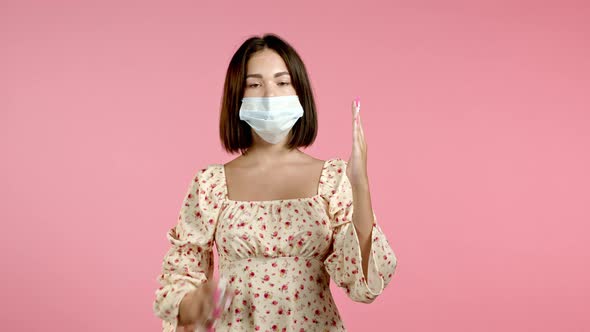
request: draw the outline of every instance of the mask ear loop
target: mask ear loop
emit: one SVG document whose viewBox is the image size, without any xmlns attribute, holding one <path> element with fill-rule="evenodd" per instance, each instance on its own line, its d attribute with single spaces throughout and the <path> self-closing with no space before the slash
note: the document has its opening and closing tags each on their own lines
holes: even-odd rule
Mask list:
<svg viewBox="0 0 590 332">
<path fill-rule="evenodd" d="M 216 325 L 218 321 L 221 316 L 222 310 L 226 310 L 229 308 L 230 302 L 228 297 L 226 293 L 227 289 L 227 280 L 222 277 L 219 281 L 215 292 L 213 298 L 214 305 L 213 316 L 212 318 L 213 322 L 210 327 L 205 331 L 210 332 L 214 332 Z"/>
<path fill-rule="evenodd" d="M 219 304 L 222 293 L 223 292 L 219 284 L 215 292 L 213 302 L 214 300 L 214 307 L 212 320 L 213 322 L 211 325 L 207 330 L 207 332 L 214 332 L 215 330 L 215 326 L 218 318 L 220 317 L 221 311 L 219 307 Z"/>
<path fill-rule="evenodd" d="M 220 316 L 220 312 L 218 306 L 219 300 L 222 294 L 222 290 L 219 284 L 219 282 L 213 296 L 213 302 L 214 308 L 212 317 L 206 320 L 205 325 L 201 323 L 196 325 L 194 332 L 214 332 L 215 328 L 214 327 L 218 316 L 219 317 Z M 206 327 L 207 323 L 209 322 L 212 321 L 211 325 L 208 327 Z"/>
</svg>

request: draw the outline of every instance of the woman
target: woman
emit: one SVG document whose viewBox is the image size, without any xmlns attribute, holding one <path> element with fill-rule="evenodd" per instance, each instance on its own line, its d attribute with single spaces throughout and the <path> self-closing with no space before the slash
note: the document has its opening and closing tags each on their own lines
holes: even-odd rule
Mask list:
<svg viewBox="0 0 590 332">
<path fill-rule="evenodd" d="M 347 162 L 337 157 L 323 161 L 301 152 L 298 148 L 312 145 L 317 133 L 317 116 L 312 90 L 305 67 L 300 57 L 290 45 L 275 35 L 268 34 L 246 40 L 232 58 L 226 75 L 220 121 L 221 142 L 228 152 L 241 154 L 226 164 L 212 164 L 198 171 L 188 188 L 176 226 L 167 233 L 172 246 L 165 257 L 154 304 L 154 313 L 162 319 L 164 331 L 182 331 L 181 325 L 191 331 L 200 323 L 210 327 L 216 303 L 213 296 L 217 283 L 213 278 L 212 245 L 216 243 L 219 259 L 219 271 L 227 280 L 232 302 L 220 314 L 214 325 L 217 331 L 346 331 L 329 288 L 330 278 L 346 291 L 351 300 L 370 304 L 389 283 L 396 268 L 397 260 L 372 211 L 366 163 L 367 149 L 358 111 L 358 102 L 352 102 L 353 136 L 352 153 Z"/>
</svg>

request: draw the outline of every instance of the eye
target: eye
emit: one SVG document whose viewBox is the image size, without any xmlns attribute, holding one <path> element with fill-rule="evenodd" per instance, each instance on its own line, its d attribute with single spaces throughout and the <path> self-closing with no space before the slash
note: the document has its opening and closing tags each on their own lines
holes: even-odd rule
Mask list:
<svg viewBox="0 0 590 332">
<path fill-rule="evenodd" d="M 258 83 L 254 83 L 246 85 L 250 88 L 253 88 L 259 85 Z"/>
<path fill-rule="evenodd" d="M 281 86 L 285 86 L 291 84 L 288 82 L 280 82 L 279 85 Z"/>
</svg>

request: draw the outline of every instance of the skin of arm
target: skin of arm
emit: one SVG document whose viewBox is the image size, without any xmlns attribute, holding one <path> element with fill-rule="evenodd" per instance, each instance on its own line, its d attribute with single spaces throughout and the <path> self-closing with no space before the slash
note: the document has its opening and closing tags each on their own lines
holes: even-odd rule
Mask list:
<svg viewBox="0 0 590 332">
<path fill-rule="evenodd" d="M 368 181 L 361 185 L 357 185 L 353 187 L 353 203 L 354 207 L 353 212 L 353 222 L 358 238 L 361 249 L 361 251 L 363 274 L 366 281 L 368 278 L 368 264 L 372 243 L 373 213 Z"/>
</svg>

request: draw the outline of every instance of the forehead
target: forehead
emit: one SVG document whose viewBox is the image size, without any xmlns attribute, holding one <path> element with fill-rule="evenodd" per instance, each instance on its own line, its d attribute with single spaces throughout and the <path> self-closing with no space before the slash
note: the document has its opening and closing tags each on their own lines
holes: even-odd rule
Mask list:
<svg viewBox="0 0 590 332">
<path fill-rule="evenodd" d="M 275 72 L 288 71 L 287 67 L 285 63 L 278 53 L 273 50 L 268 49 L 264 49 L 264 50 L 254 53 L 248 61 L 247 66 L 247 74 L 261 74 L 264 76 L 273 76 Z"/>
</svg>

